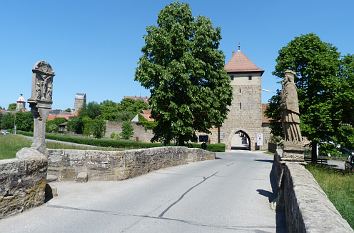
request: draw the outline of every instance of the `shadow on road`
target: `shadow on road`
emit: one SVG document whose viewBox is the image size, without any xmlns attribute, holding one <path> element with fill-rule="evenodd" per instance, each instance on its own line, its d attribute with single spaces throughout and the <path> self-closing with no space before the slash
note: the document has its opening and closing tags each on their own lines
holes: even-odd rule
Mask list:
<svg viewBox="0 0 354 233">
<path fill-rule="evenodd" d="M 262 162 L 273 163 L 273 160 L 263 159 L 256 159 L 253 161 Z"/>
<path fill-rule="evenodd" d="M 278 191 L 277 184 L 277 179 L 275 175 L 274 167 L 274 163 L 272 169 L 269 175 L 270 182 L 272 190 L 271 192 L 263 189 L 257 189 L 256 191 L 261 195 L 268 198 L 270 205 L 273 205 L 274 202 L 280 200 L 277 200 Z M 276 210 L 276 233 L 286 233 L 287 231 L 286 223 L 285 214 L 284 208 L 281 208 L 277 206 L 275 212 Z M 273 163 L 273 161 L 274 160 L 266 160 L 258 159 L 254 161 L 262 162 Z"/>
</svg>

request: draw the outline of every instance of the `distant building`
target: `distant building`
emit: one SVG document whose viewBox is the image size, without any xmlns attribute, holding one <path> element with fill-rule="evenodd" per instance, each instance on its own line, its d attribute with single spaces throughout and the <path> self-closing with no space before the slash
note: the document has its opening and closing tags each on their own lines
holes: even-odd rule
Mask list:
<svg viewBox="0 0 354 233">
<path fill-rule="evenodd" d="M 26 111 L 26 110 L 25 106 L 26 102 L 23 96 L 23 94 L 21 94 L 17 100 L 16 103 L 16 111 Z"/>
<path fill-rule="evenodd" d="M 86 94 L 84 93 L 77 93 L 75 96 L 75 101 L 74 105 L 75 113 L 78 114 L 81 109 L 86 105 Z"/>
</svg>

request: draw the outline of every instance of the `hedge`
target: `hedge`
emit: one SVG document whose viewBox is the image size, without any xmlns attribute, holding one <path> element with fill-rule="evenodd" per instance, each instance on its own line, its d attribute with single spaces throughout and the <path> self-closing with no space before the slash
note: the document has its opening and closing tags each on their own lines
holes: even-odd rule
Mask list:
<svg viewBox="0 0 354 233">
<path fill-rule="evenodd" d="M 45 138 L 60 141 L 70 142 L 80 144 L 91 145 L 101 147 L 107 147 L 122 148 L 131 149 L 146 148 L 159 147 L 164 146 L 160 143 L 139 142 L 128 140 L 101 139 L 97 139 L 93 138 L 77 136 L 65 135 L 47 133 Z M 207 144 L 207 151 L 218 152 L 225 152 L 225 144 L 219 143 L 221 144 Z M 33 132 L 17 131 L 17 133 L 27 136 L 33 136 Z M 201 144 L 193 143 L 186 146 L 192 148 L 201 148 Z"/>
</svg>

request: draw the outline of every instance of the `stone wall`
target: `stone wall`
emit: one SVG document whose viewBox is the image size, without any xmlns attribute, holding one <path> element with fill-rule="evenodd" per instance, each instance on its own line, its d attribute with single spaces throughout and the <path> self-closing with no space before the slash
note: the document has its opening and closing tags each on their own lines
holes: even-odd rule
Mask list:
<svg viewBox="0 0 354 233">
<path fill-rule="evenodd" d="M 44 203 L 45 197 L 46 178 L 47 172 L 47 159 L 44 157 L 31 157 L 33 158 L 21 159 L 14 159 L 0 160 L 0 219 L 6 216 L 17 214 L 27 209 L 38 206 Z"/>
<path fill-rule="evenodd" d="M 144 142 L 150 142 L 153 136 L 153 134 L 152 130 L 148 130 L 143 127 L 142 125 L 132 122 L 131 123 L 134 132 L 132 138 L 134 140 Z M 106 122 L 106 126 L 105 137 L 109 138 L 113 132 L 118 134 L 122 132 L 122 122 L 108 121 Z"/>
<path fill-rule="evenodd" d="M 296 232 L 335 232 L 348 233 L 353 231 L 345 219 L 344 220 L 318 184 L 312 175 L 302 164 L 292 162 L 283 163 L 279 160 L 279 156 L 276 154 L 274 163 L 276 176 L 282 180 L 279 183 L 281 188 L 280 193 L 280 207 L 285 207 L 286 220 L 289 233 Z"/>
<path fill-rule="evenodd" d="M 89 180 L 121 180 L 145 174 L 151 171 L 167 167 L 185 164 L 191 162 L 215 159 L 215 153 L 199 149 L 191 149 L 184 147 L 159 147 L 161 148 L 140 149 L 136 150 L 118 151 L 77 150 L 69 150 L 57 149 L 49 150 L 49 163 L 48 174 L 57 176 L 59 180 L 75 180 L 80 173 L 86 173 Z"/>
</svg>

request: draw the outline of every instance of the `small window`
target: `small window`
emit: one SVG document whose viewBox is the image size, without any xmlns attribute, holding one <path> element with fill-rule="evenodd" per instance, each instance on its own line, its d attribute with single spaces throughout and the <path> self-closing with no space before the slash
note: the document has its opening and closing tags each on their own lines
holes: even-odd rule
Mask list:
<svg viewBox="0 0 354 233">
<path fill-rule="evenodd" d="M 241 87 L 239 90 L 240 94 L 241 92 Z"/>
<path fill-rule="evenodd" d="M 231 80 L 234 80 L 234 75 L 230 75 Z"/>
<path fill-rule="evenodd" d="M 252 76 L 250 76 L 249 75 L 248 80 L 252 80 Z"/>
<path fill-rule="evenodd" d="M 241 110 L 242 106 L 241 102 L 240 101 L 239 106 Z"/>
</svg>

